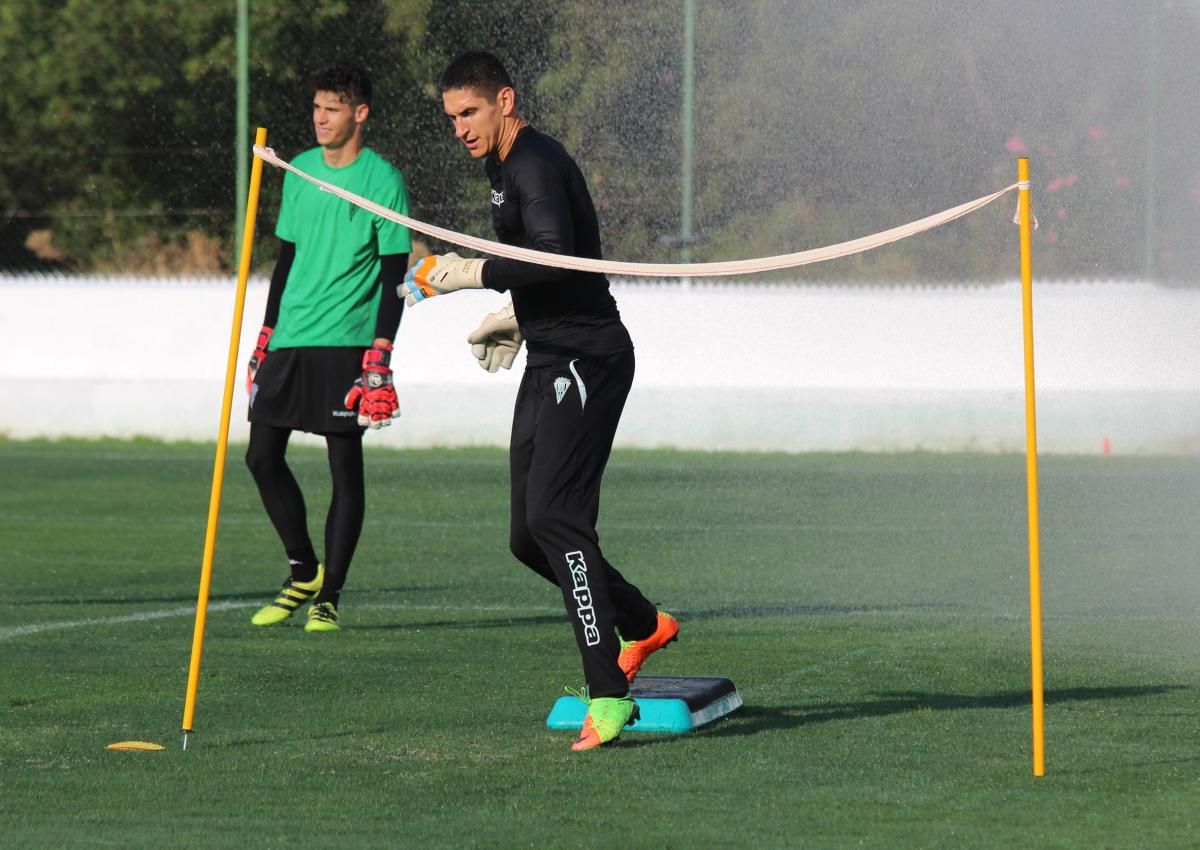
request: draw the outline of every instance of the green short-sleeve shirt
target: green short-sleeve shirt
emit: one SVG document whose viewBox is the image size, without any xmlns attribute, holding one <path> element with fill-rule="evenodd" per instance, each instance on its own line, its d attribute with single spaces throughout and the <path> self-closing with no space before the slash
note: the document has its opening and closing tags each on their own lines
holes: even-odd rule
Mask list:
<svg viewBox="0 0 1200 850">
<path fill-rule="evenodd" d="M 369 347 L 374 341 L 380 300 L 380 255 L 410 253 L 411 239 L 409 229 L 366 211 L 287 171 L 284 178 L 282 204 L 275 235 L 296 245 L 296 253 L 280 303 L 279 317 L 270 344 L 271 349 L 325 346 Z M 406 215 L 410 209 L 404 174 L 369 148 L 364 148 L 352 164 L 338 169 L 325 164 L 321 147 L 302 152 L 291 162 L 298 170 Z"/>
</svg>

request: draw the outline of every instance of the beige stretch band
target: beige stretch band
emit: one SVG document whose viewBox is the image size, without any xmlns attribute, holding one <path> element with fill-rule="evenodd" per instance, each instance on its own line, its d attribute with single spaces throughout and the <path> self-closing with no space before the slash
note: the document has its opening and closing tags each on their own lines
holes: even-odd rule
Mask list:
<svg viewBox="0 0 1200 850">
<path fill-rule="evenodd" d="M 496 256 L 552 267 L 625 276 L 674 277 L 715 277 L 758 273 L 796 267 L 856 254 L 894 242 L 952 221 L 984 207 L 1017 188 L 1016 183 L 991 194 L 907 224 L 872 235 L 825 247 L 787 254 L 747 260 L 685 264 L 663 263 L 639 263 L 590 259 L 530 250 L 470 236 L 415 220 L 307 174 L 280 159 L 270 147 L 254 145 L 254 155 L 268 163 L 291 172 L 321 188 L 381 217 L 442 241 Z"/>
</svg>

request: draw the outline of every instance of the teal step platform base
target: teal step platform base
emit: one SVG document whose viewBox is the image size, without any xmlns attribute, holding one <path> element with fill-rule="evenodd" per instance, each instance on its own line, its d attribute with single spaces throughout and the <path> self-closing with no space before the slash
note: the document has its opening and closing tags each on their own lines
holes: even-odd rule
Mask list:
<svg viewBox="0 0 1200 850">
<path fill-rule="evenodd" d="M 631 686 L 631 693 L 640 708 L 640 720 L 624 729 L 632 732 L 685 733 L 730 713 L 744 704 L 732 681 L 726 678 L 708 677 L 639 676 Z M 557 699 L 546 721 L 547 728 L 554 730 L 581 730 L 587 710 L 586 703 L 573 696 L 564 696 Z"/>
</svg>

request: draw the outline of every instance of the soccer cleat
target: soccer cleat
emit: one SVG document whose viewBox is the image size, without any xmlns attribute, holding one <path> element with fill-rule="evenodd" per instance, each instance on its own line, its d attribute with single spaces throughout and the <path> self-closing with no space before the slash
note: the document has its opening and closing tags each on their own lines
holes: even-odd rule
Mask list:
<svg viewBox="0 0 1200 850">
<path fill-rule="evenodd" d="M 658 610 L 656 630 L 646 639 L 630 641 L 620 640 L 621 648 L 618 660 L 618 665 L 630 683 L 632 682 L 650 655 L 677 639 L 679 628 L 678 620 L 666 613 Z"/>
<path fill-rule="evenodd" d="M 594 748 L 615 741 L 625 726 L 636 722 L 640 714 L 639 707 L 631 696 L 617 698 L 613 697 L 591 699 L 588 703 L 588 709 L 580 736 L 572 745 L 572 751 L 581 751 Z"/>
<path fill-rule="evenodd" d="M 337 622 L 338 616 L 334 602 L 314 602 L 309 608 L 307 620 L 305 627 L 305 632 L 331 632 L 339 630 Z"/>
<path fill-rule="evenodd" d="M 252 617 L 252 624 L 256 626 L 269 626 L 282 622 L 292 615 L 300 606 L 314 597 L 320 590 L 323 583 L 324 573 L 324 565 L 318 564 L 317 576 L 309 582 L 299 582 L 289 577 L 284 583 L 278 595 L 272 603 L 258 610 Z"/>
</svg>

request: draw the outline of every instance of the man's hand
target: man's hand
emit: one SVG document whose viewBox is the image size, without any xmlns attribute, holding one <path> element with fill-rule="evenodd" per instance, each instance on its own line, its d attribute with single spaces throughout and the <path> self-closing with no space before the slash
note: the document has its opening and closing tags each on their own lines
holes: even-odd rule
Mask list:
<svg viewBox="0 0 1200 850">
<path fill-rule="evenodd" d="M 406 305 L 410 307 L 428 298 L 462 289 L 482 289 L 482 272 L 486 259 L 463 259 L 453 252 L 442 255 L 431 255 L 424 258 L 409 270 L 397 291 L 405 300 Z"/>
<path fill-rule="evenodd" d="M 270 339 L 273 333 L 273 328 L 264 325 L 260 331 L 255 348 L 248 362 L 247 371 L 246 389 L 248 394 L 252 394 L 252 390 L 258 370 L 265 360 Z"/>
<path fill-rule="evenodd" d="M 499 368 L 510 369 L 522 343 L 523 338 L 519 330 L 513 306 L 511 301 L 500 310 L 487 315 L 479 327 L 468 336 L 467 340 L 480 366 L 490 373 L 496 372 Z"/>
<path fill-rule="evenodd" d="M 344 400 L 345 408 L 352 410 L 358 408 L 357 422 L 359 426 L 374 429 L 390 426 L 392 419 L 400 416 L 398 399 L 393 386 L 392 371 L 389 367 L 392 345 L 378 339 L 374 347 L 364 352 L 362 364 L 363 373 L 356 381 Z"/>
</svg>

